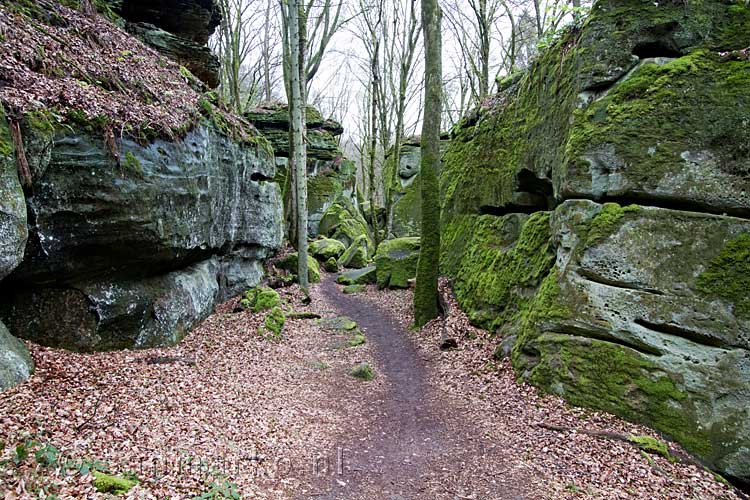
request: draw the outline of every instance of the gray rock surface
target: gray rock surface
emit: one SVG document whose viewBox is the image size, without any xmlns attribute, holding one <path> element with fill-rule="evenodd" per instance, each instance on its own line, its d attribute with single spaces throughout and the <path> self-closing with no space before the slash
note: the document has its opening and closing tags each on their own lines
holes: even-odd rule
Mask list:
<svg viewBox="0 0 750 500">
<path fill-rule="evenodd" d="M 29 142 L 48 140 L 51 153 L 39 161 L 27 206 L 31 215 L 29 241 L 23 263 L 0 284 L 5 299 L 2 314 L 12 333 L 45 344 L 85 351 L 174 344 L 211 311 L 215 303 L 257 284 L 263 275 L 262 262 L 280 246 L 282 235 L 282 210 L 279 186 L 274 182 L 275 164 L 272 155 L 256 145 L 239 145 L 207 125 L 200 125 L 179 141 L 156 140 L 144 146 L 125 138 L 119 145 L 120 165 L 113 161 L 100 140 L 83 133 L 59 133 L 53 138 L 28 138 Z"/>
<path fill-rule="evenodd" d="M 750 220 L 649 207 L 601 205 L 588 201 L 568 201 L 552 214 L 552 233 L 558 256 L 546 287 L 548 293 L 531 307 L 530 316 L 538 318 L 517 344 L 515 363 L 522 374 L 537 384 L 576 403 L 594 407 L 639 420 L 677 440 L 711 466 L 737 478 L 750 479 L 750 319 L 746 287 L 748 279 L 741 263 L 750 250 Z"/>
<path fill-rule="evenodd" d="M 8 389 L 28 379 L 34 369 L 34 364 L 29 352 L 24 343 L 11 335 L 1 321 L 0 323 L 0 392 Z"/>
</svg>

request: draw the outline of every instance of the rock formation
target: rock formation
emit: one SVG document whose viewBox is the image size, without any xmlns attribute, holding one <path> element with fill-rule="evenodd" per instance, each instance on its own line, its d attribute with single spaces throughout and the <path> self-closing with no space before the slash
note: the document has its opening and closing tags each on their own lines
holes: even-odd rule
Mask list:
<svg viewBox="0 0 750 500">
<path fill-rule="evenodd" d="M 117 11 L 126 22 L 126 29 L 145 43 L 182 65 L 210 87 L 218 86 L 220 66 L 218 59 L 207 46 L 209 38 L 214 32 L 221 20 L 219 9 L 213 0 L 122 0 Z"/>
<path fill-rule="evenodd" d="M 582 27 L 567 31 L 524 72 L 500 81 L 501 92 L 455 128 L 443 167 L 443 271 L 454 277 L 457 298 L 472 320 L 504 337 L 497 355 L 509 354 L 520 375 L 547 391 L 560 395 L 575 404 L 605 410 L 649 425 L 681 443 L 707 465 L 738 481 L 750 483 L 750 323 L 748 291 L 750 268 L 750 141 L 750 63 L 746 49 L 750 44 L 750 8 L 743 2 L 721 1 L 682 4 L 628 0 L 600 0 Z"/>
<path fill-rule="evenodd" d="M 306 110 L 308 178 L 308 225 L 309 235 L 313 237 L 319 235 L 319 225 L 325 211 L 337 201 L 347 200 L 356 206 L 358 202 L 355 184 L 355 166 L 353 162 L 345 158 L 336 138 L 343 133 L 342 125 L 332 120 L 325 120 L 317 110 L 309 105 Z M 287 106 L 283 104 L 267 104 L 262 107 L 246 112 L 246 116 L 270 142 L 275 153 L 279 172 L 279 182 L 283 185 L 287 182 L 289 151 L 289 122 Z M 290 189 L 287 193 L 287 198 L 292 194 Z M 291 200 L 286 199 L 287 207 Z"/>
<path fill-rule="evenodd" d="M 58 72 L 41 73 L 22 60 L 12 61 L 25 77 L 12 76 L 2 94 L 4 104 L 13 109 L 10 129 L 4 116 L 0 124 L 0 234 L 4 235 L 0 247 L 0 316 L 12 334 L 43 344 L 82 351 L 159 346 L 175 343 L 211 312 L 216 303 L 257 284 L 263 276 L 263 263 L 282 243 L 282 203 L 273 154 L 267 142 L 248 124 L 222 110 L 208 98 L 195 92 L 178 68 L 101 18 L 88 18 L 53 2 L 42 2 L 39 8 L 52 10 L 66 22 L 48 27 L 49 37 L 36 42 L 54 48 L 57 40 L 73 40 L 82 32 L 101 32 L 100 53 L 70 53 L 68 57 L 77 58 L 82 80 L 94 80 L 93 73 L 117 46 L 116 54 L 133 53 L 108 62 L 110 80 L 119 82 L 113 90 L 97 79 L 97 85 L 72 84 L 57 77 Z M 0 331 L 0 373 L 11 372 L 25 377 L 23 343 L 8 341 L 4 326 Z M 27 86 L 34 78 L 61 89 L 59 94 L 33 94 L 39 89 Z M 15 12 L 16 43 L 24 43 L 26 11 Z M 57 99 L 75 94 L 81 90 L 89 93 L 88 100 Z M 164 2 L 163 9 L 183 9 L 183 2 Z M 127 78 L 141 69 L 140 86 Z M 153 125 L 132 125 L 147 116 Z M 29 170 L 22 189 L 18 173 Z M 161 9 L 163 4 L 151 2 L 151 9 Z M 8 140 L 12 129 L 17 143 Z M 44 63 L 54 68 L 55 59 Z"/>
<path fill-rule="evenodd" d="M 416 136 L 405 139 L 399 149 L 399 157 L 397 162 L 393 155 L 395 151 L 391 150 L 387 159 L 384 175 L 386 188 L 387 234 L 389 238 L 398 238 L 416 236 L 420 236 L 421 212 L 421 193 L 419 176 L 421 157 L 420 138 Z M 447 134 L 441 137 L 442 141 L 441 149 L 446 149 L 449 142 Z"/>
</svg>

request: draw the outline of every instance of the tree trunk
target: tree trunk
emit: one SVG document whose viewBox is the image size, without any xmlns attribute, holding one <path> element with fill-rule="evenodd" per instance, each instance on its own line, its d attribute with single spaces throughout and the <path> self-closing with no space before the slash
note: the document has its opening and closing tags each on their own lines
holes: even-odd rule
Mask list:
<svg viewBox="0 0 750 500">
<path fill-rule="evenodd" d="M 299 0 L 289 0 L 288 7 L 288 20 L 290 53 L 289 70 L 291 98 L 290 107 L 290 124 L 294 156 L 296 204 L 297 210 L 298 280 L 301 288 L 307 289 L 308 285 L 307 250 L 307 216 L 306 151 L 304 139 L 303 99 L 301 89 L 302 84 L 300 80 L 300 47 L 301 43 L 300 16 L 300 7 Z"/>
<path fill-rule="evenodd" d="M 441 35 L 441 12 L 437 0 L 421 0 L 425 53 L 425 86 L 424 115 L 421 139 L 421 171 L 420 169 L 422 208 L 421 231 L 421 246 L 414 297 L 414 308 L 415 326 L 420 327 L 438 315 L 438 287 L 440 244 L 440 213 L 438 175 L 440 163 L 440 137 L 442 94 Z"/>
<path fill-rule="evenodd" d="M 371 222 L 376 246 L 379 243 L 379 233 L 377 216 L 377 212 L 375 204 L 376 196 L 376 158 L 377 136 L 378 89 L 379 41 L 373 37 L 373 53 L 371 63 L 372 91 L 371 100 L 371 138 L 369 148 L 369 194 Z"/>
</svg>

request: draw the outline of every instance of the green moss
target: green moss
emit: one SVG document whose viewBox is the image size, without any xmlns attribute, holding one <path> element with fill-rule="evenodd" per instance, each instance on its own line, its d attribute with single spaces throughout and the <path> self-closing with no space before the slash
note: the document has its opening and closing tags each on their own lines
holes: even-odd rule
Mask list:
<svg viewBox="0 0 750 500">
<path fill-rule="evenodd" d="M 734 303 L 734 313 L 739 317 L 746 318 L 750 317 L 750 265 L 750 234 L 743 233 L 726 244 L 719 253 L 708 265 L 705 271 L 698 277 L 697 284 L 698 290 L 712 297 L 719 297 Z"/>
<path fill-rule="evenodd" d="M 633 435 L 628 438 L 629 442 L 633 443 L 640 449 L 648 453 L 659 455 L 671 462 L 675 462 L 678 460 L 670 453 L 668 445 L 665 442 L 650 436 L 642 435 Z"/>
<path fill-rule="evenodd" d="M 365 268 L 346 271 L 337 277 L 337 283 L 345 285 L 376 283 L 376 269 L 373 265 Z"/>
<path fill-rule="evenodd" d="M 289 271 L 292 275 L 296 276 L 298 265 L 298 253 L 296 252 L 290 254 L 282 260 L 276 262 L 276 266 L 282 269 Z M 311 283 L 316 283 L 320 282 L 320 267 L 317 260 L 312 257 L 313 256 L 308 255 L 308 281 Z"/>
<path fill-rule="evenodd" d="M 144 174 L 142 166 L 140 162 L 136 156 L 129 150 L 125 155 L 122 165 L 128 170 L 135 173 L 138 176 L 142 178 Z"/>
<path fill-rule="evenodd" d="M 328 272 L 338 272 L 339 270 L 339 266 L 336 257 L 330 257 L 323 265 L 324 270 Z"/>
<path fill-rule="evenodd" d="M 366 286 L 361 284 L 349 284 L 351 285 L 346 285 L 342 290 L 344 294 L 354 294 L 361 293 L 365 291 L 366 291 Z"/>
<path fill-rule="evenodd" d="M 640 208 L 638 205 L 631 205 L 623 207 L 616 203 L 605 203 L 602 207 L 601 211 L 591 220 L 587 223 L 587 227 L 584 231 L 586 244 L 585 247 L 590 247 L 614 233 L 617 226 L 626 214 L 631 213 L 637 213 Z"/>
<path fill-rule="evenodd" d="M 351 331 L 357 328 L 357 323 L 350 318 L 346 316 L 339 316 L 330 318 L 320 319 L 317 324 L 323 329 L 328 330 L 332 330 Z"/>
<path fill-rule="evenodd" d="M 357 208 L 349 201 L 349 200 L 341 199 L 333 204 L 324 212 L 319 225 L 319 233 L 324 236 L 339 240 L 347 246 L 349 246 L 361 236 L 365 236 L 367 243 L 367 253 L 368 257 L 374 253 L 374 244 L 370 230 L 365 219 Z"/>
<path fill-rule="evenodd" d="M 346 246 L 341 242 L 337 240 L 326 238 L 320 238 L 322 239 L 315 240 L 310 243 L 308 249 L 310 255 L 322 261 L 325 261 L 331 258 L 335 259 L 341 256 L 346 250 Z"/>
<path fill-rule="evenodd" d="M 444 233 L 445 245 L 441 264 L 447 273 L 455 279 L 454 289 L 458 302 L 473 323 L 494 332 L 510 322 L 518 320 L 552 266 L 555 258 L 550 239 L 550 213 L 538 212 L 529 217 L 521 214 L 513 214 L 502 217 L 487 215 L 471 217 L 464 216 L 454 219 Z"/>
<path fill-rule="evenodd" d="M 480 113 L 477 119 L 464 121 L 461 127 L 456 129 L 452 140 L 444 155 L 441 179 L 444 225 L 458 215 L 478 213 L 481 206 L 501 207 L 511 201 L 516 184 L 516 173 L 523 168 L 542 174 L 552 171 L 553 167 L 562 163 L 564 155 L 563 145 L 570 125 L 569 117 L 576 105 L 578 62 L 571 47 L 576 42 L 575 33 L 566 35 L 551 48 L 541 54 L 529 71 L 496 97 L 494 106 Z"/>
<path fill-rule="evenodd" d="M 10 157 L 13 153 L 13 146 L 11 138 L 10 131 L 4 108 L 4 107 L 0 102 L 0 157 Z"/>
<path fill-rule="evenodd" d="M 407 288 L 410 280 L 416 277 L 418 263 L 420 252 L 420 237 L 405 237 L 385 241 L 380 244 L 375 258 L 376 274 L 376 281 L 379 288 Z"/>
<path fill-rule="evenodd" d="M 274 289 L 264 288 L 257 293 L 253 307 L 253 312 L 257 313 L 258 312 L 274 308 L 280 304 L 281 300 L 280 296 Z"/>
<path fill-rule="evenodd" d="M 266 317 L 263 325 L 258 328 L 259 335 L 269 340 L 277 341 L 281 340 L 283 327 L 284 327 L 286 318 L 282 309 L 278 307 L 273 307 Z"/>
<path fill-rule="evenodd" d="M 750 83 L 750 61 L 723 61 L 718 54 L 704 50 L 696 50 L 688 55 L 663 64 L 649 63 L 642 65 L 625 81 L 616 86 L 604 97 L 585 108 L 574 113 L 574 124 L 567 144 L 565 169 L 560 176 L 584 185 L 591 182 L 590 162 L 587 158 L 594 152 L 607 150 L 627 167 L 626 178 L 640 189 L 655 190 L 666 175 L 679 173 L 684 169 L 685 161 L 682 156 L 684 152 L 710 150 L 717 155 L 717 164 L 728 174 L 736 174 L 745 170 L 750 159 L 750 129 L 741 126 L 750 108 L 750 99 L 746 91 Z M 695 184 L 682 188 L 698 190 L 701 185 Z"/>
<path fill-rule="evenodd" d="M 353 367 L 349 372 L 350 375 L 356 378 L 366 381 L 372 381 L 375 377 L 375 373 L 369 363 L 363 362 Z"/>
<path fill-rule="evenodd" d="M 110 493 L 116 495 L 121 495 L 126 493 L 135 486 L 139 482 L 121 477 L 110 475 L 97 471 L 93 471 L 94 480 L 93 484 L 97 491 L 101 493 Z"/>
<path fill-rule="evenodd" d="M 367 235 L 359 235 L 344 252 L 338 260 L 339 267 L 363 268 L 368 265 L 370 242 Z"/>
<path fill-rule="evenodd" d="M 540 357 L 537 364 L 528 371 L 528 378 L 532 383 L 548 391 L 562 396 L 572 404 L 607 411 L 629 420 L 641 422 L 654 428 L 679 441 L 690 451 L 704 456 L 710 453 L 711 446 L 707 430 L 699 431 L 694 410 L 685 392 L 678 388 L 678 380 L 665 373 L 645 356 L 630 348 L 597 339 L 550 333 L 544 333 L 525 346 L 527 351 L 535 351 Z"/>
<path fill-rule="evenodd" d="M 350 347 L 354 347 L 365 344 L 366 338 L 362 332 L 357 330 L 349 339 L 346 344 Z"/>
<path fill-rule="evenodd" d="M 343 185 L 337 176 L 332 173 L 328 175 L 317 175 L 308 177 L 307 187 L 308 189 L 308 212 L 312 214 L 321 212 L 322 213 L 326 205 L 334 201 L 340 196 L 343 191 Z"/>
</svg>

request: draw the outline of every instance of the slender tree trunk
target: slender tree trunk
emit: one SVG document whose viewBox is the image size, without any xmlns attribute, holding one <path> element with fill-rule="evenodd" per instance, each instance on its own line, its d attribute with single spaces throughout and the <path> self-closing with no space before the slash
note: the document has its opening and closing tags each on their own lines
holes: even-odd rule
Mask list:
<svg viewBox="0 0 750 500">
<path fill-rule="evenodd" d="M 415 325 L 420 327 L 438 315 L 438 288 L 440 245 L 440 213 L 438 175 L 440 164 L 440 133 L 442 96 L 441 33 L 441 12 L 437 0 L 421 0 L 425 51 L 425 86 L 424 115 L 421 139 L 421 169 L 420 173 L 422 198 L 421 246 L 414 297 L 414 309 Z"/>
<path fill-rule="evenodd" d="M 288 0 L 288 20 L 290 53 L 289 70 L 291 98 L 290 107 L 290 125 L 293 143 L 296 192 L 297 218 L 298 279 L 301 288 L 308 289 L 307 243 L 307 219 L 306 150 L 304 140 L 304 124 L 303 110 L 304 104 L 301 89 L 303 84 L 300 80 L 300 50 L 301 46 L 300 13 L 300 7 L 299 0 Z"/>
<path fill-rule="evenodd" d="M 267 0 L 266 11 L 266 18 L 264 23 L 263 42 L 263 52 L 262 56 L 263 60 L 264 84 L 264 100 L 270 103 L 272 90 L 271 87 L 270 64 L 270 25 L 272 6 L 272 0 Z"/>
<path fill-rule="evenodd" d="M 377 136 L 378 89 L 379 42 L 379 41 L 373 36 L 373 53 L 371 61 L 372 92 L 371 99 L 371 138 L 369 148 L 369 196 L 371 221 L 376 245 L 379 244 L 379 236 L 377 216 L 377 212 L 375 204 L 376 192 L 376 158 Z"/>
</svg>

